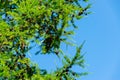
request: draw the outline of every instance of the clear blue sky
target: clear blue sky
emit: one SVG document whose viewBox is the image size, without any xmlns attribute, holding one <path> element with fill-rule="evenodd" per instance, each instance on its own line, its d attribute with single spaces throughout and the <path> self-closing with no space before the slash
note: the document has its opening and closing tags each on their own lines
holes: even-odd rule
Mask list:
<svg viewBox="0 0 120 80">
<path fill-rule="evenodd" d="M 86 40 L 86 42 L 83 48 L 83 52 L 87 52 L 85 56 L 86 63 L 85 61 L 86 68 L 82 71 L 88 71 L 90 74 L 81 78 L 81 80 L 120 80 L 120 0 L 91 0 L 92 5 L 93 4 L 91 9 L 90 9 L 92 12 L 93 13 L 89 15 L 81 20 L 76 22 L 77 26 L 78 24 L 80 29 L 76 30 L 76 34 L 74 37 L 78 44 L 82 43 L 83 40 Z M 31 55 L 31 60 L 39 64 L 39 66 L 43 68 L 43 67 L 49 70 L 50 68 L 51 72 L 57 66 L 55 65 L 60 65 L 59 62 L 60 60 L 54 55 L 45 55 L 47 56 L 41 55 L 43 56 L 39 55 L 35 56 Z M 70 49 L 67 53 L 73 52 L 75 51 L 71 49 L 71 52 Z M 74 68 L 75 70 L 79 70 L 78 68 Z"/>
</svg>

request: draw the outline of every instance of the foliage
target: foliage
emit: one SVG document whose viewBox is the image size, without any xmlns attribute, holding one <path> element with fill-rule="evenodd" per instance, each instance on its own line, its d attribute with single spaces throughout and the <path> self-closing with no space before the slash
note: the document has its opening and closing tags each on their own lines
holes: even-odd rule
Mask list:
<svg viewBox="0 0 120 80">
<path fill-rule="evenodd" d="M 77 28 L 77 27 L 74 23 L 75 20 L 79 20 L 80 19 L 85 15 L 89 14 L 88 9 L 90 8 L 90 4 L 88 4 L 84 7 L 82 7 L 82 4 L 84 4 L 88 2 L 88 0 L 0 0 L 0 80 L 15 80 L 13 79 L 22 80 L 52 80 L 72 80 L 76 79 L 76 77 L 87 74 L 88 73 L 78 73 L 71 70 L 72 66 L 77 65 L 81 66 L 79 67 L 84 67 L 84 62 L 83 55 L 81 55 L 81 49 L 83 45 L 83 44 L 79 47 L 76 48 L 76 54 L 72 59 L 67 56 L 68 55 L 62 54 L 61 46 L 60 46 L 62 42 L 68 45 L 73 45 L 70 41 L 69 43 L 70 36 L 74 34 L 74 30 L 69 30 L 70 27 Z M 26 57 L 26 53 L 32 49 L 32 48 L 34 48 L 29 45 L 34 43 L 37 43 L 39 46 L 39 51 L 35 51 L 35 54 L 49 54 L 53 53 L 58 56 L 64 60 L 63 67 L 60 68 L 53 72 L 49 74 L 46 70 L 41 69 L 28 58 Z"/>
</svg>

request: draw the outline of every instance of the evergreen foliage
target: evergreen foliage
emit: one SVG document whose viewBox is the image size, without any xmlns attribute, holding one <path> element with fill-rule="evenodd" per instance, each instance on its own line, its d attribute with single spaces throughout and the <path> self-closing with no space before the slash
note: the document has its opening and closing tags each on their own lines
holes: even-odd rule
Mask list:
<svg viewBox="0 0 120 80">
<path fill-rule="evenodd" d="M 77 28 L 77 27 L 74 23 L 75 20 L 78 20 L 90 13 L 87 11 L 90 7 L 90 4 L 88 4 L 88 0 L 0 0 L 0 80 L 75 80 L 77 77 L 88 74 L 86 73 L 78 73 L 71 70 L 72 66 L 77 65 L 81 67 L 84 67 L 84 61 L 83 56 L 81 53 L 81 49 L 83 45 L 83 44 L 79 46 L 75 46 L 76 48 L 76 53 L 74 57 L 73 55 L 73 58 L 68 57 L 67 55 L 63 53 L 61 47 L 61 43 L 64 43 L 68 45 L 75 45 L 70 42 L 69 43 L 70 36 L 74 34 L 74 30 L 69 30 L 70 27 Z M 27 52 L 34 48 L 29 45 L 35 43 L 37 43 L 39 47 L 39 51 L 35 51 L 36 56 L 42 54 L 50 54 L 48 55 L 54 54 L 63 59 L 64 60 L 63 67 L 62 67 L 51 73 L 47 73 L 47 71 L 40 68 L 35 64 L 28 58 L 26 56 Z M 86 4 L 83 8 L 82 4 Z"/>
</svg>

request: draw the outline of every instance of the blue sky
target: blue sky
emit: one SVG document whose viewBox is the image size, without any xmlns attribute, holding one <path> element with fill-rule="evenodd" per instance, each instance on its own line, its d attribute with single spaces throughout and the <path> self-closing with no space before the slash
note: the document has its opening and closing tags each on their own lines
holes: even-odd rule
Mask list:
<svg viewBox="0 0 120 80">
<path fill-rule="evenodd" d="M 78 34 L 81 34 L 81 39 L 85 39 L 86 41 L 86 43 L 84 49 L 87 53 L 85 57 L 87 65 L 88 64 L 90 65 L 88 66 L 87 66 L 87 70 L 91 73 L 87 76 L 82 78 L 84 79 L 81 80 L 120 80 L 119 71 L 120 73 L 120 58 L 119 60 L 120 52 L 120 16 L 120 7 L 119 5 L 120 1 L 118 0 L 95 0 L 97 1 L 93 1 L 93 5 L 91 9 L 91 10 L 93 13 L 79 22 L 78 23 L 79 25 L 82 24 L 81 26 L 83 27 L 79 28 Z"/>
<path fill-rule="evenodd" d="M 83 42 L 82 41 L 86 40 L 86 42 L 83 48 L 83 52 L 86 52 L 85 58 L 86 62 L 85 61 L 86 68 L 83 70 L 89 72 L 89 75 L 82 77 L 81 80 L 120 80 L 119 71 L 120 73 L 120 57 L 119 59 L 120 53 L 120 14 L 120 5 L 119 7 L 120 0 L 91 0 L 92 5 L 93 4 L 91 9 L 90 9 L 92 12 L 93 13 L 85 17 L 79 21 L 76 22 L 77 26 L 78 24 L 80 29 L 76 30 L 76 35 L 74 36 L 74 40 L 78 41 L 75 43 L 79 44 Z M 57 62 L 61 61 L 54 55 L 45 55 L 47 56 L 41 55 L 43 56 L 39 55 L 35 56 L 31 55 L 31 60 L 39 64 L 40 67 L 43 67 L 49 70 L 49 68 L 52 72 L 56 66 L 57 65 L 62 65 L 58 63 Z M 74 49 L 73 51 L 72 48 L 66 53 L 73 52 L 74 52 Z M 79 70 L 78 68 L 74 68 L 75 70 Z"/>
</svg>

